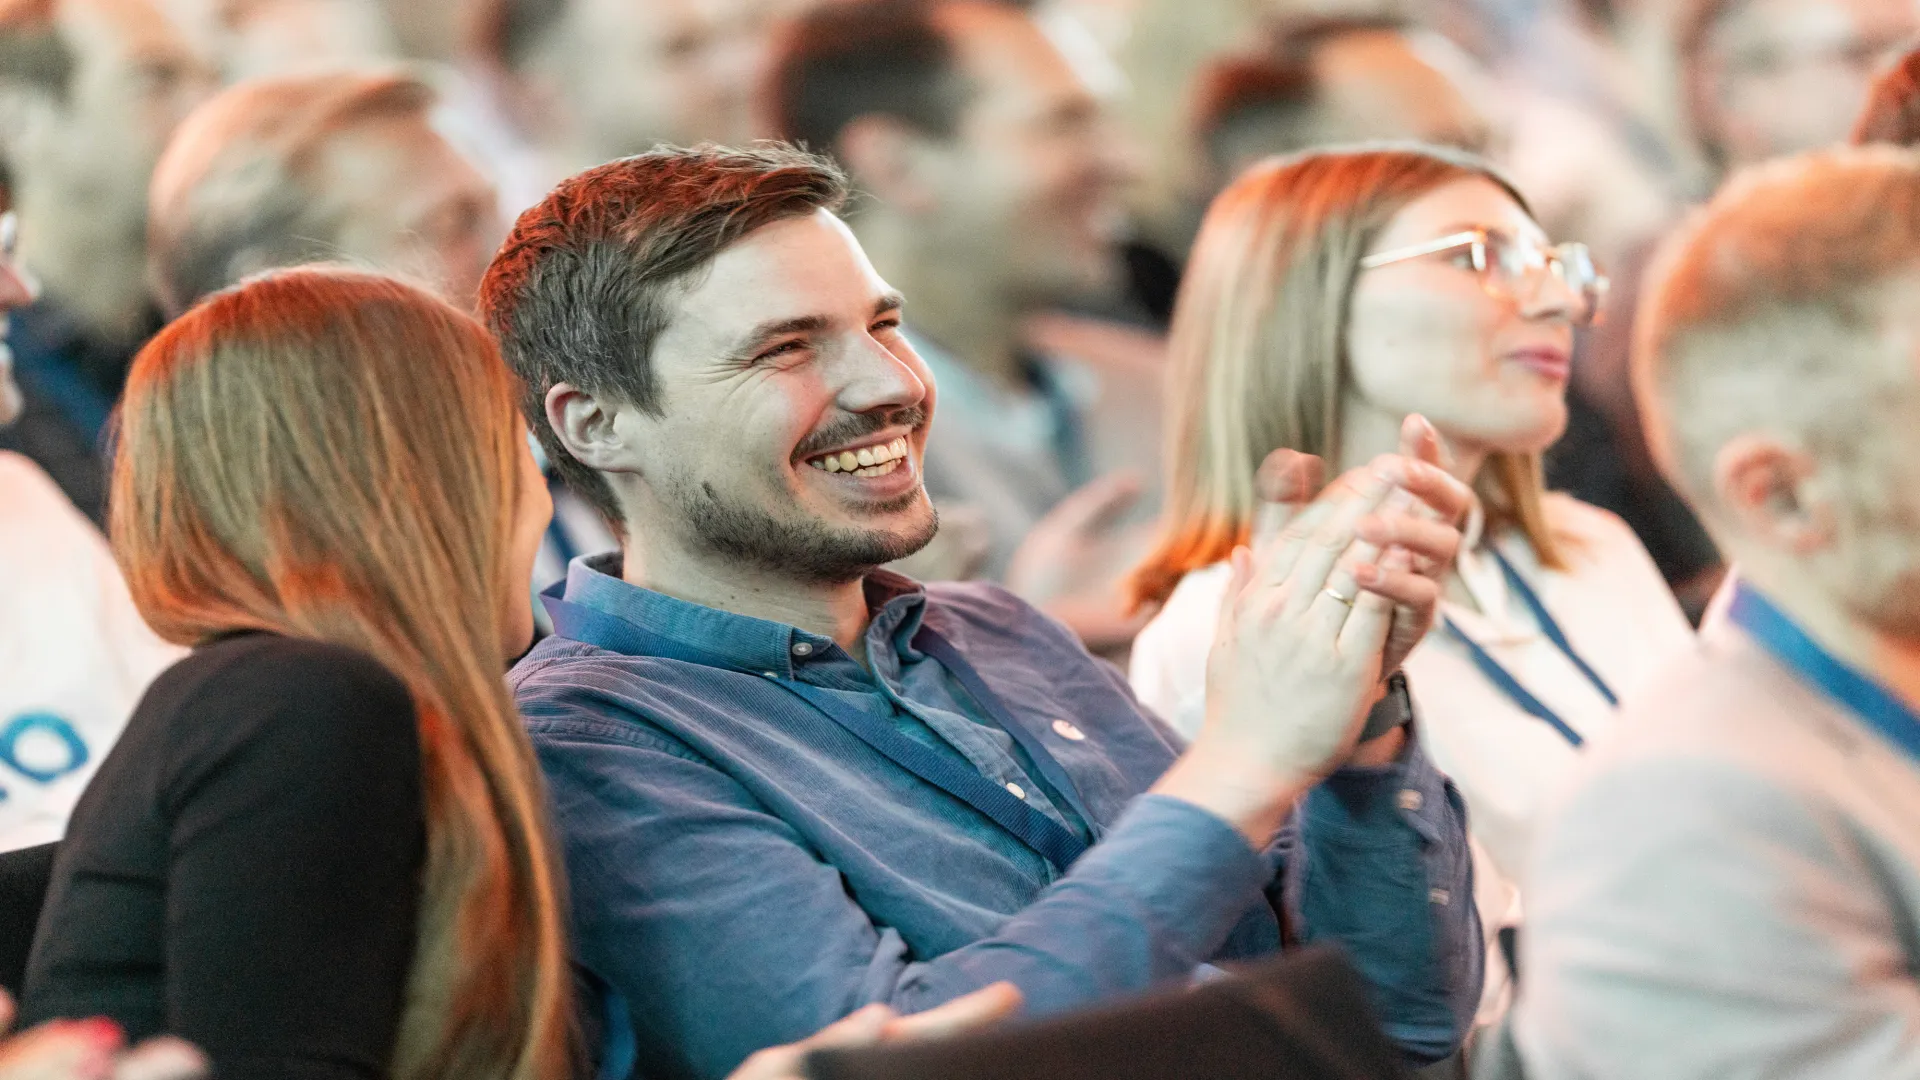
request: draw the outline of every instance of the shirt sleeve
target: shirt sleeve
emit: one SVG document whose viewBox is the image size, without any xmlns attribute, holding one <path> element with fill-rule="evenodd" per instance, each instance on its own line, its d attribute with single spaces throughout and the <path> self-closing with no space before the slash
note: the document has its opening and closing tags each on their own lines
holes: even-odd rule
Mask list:
<svg viewBox="0 0 1920 1080">
<path fill-rule="evenodd" d="M 1104 839 L 1026 907 L 1009 915 L 994 934 L 929 959 L 915 957 L 897 930 L 874 923 L 837 870 L 817 857 L 795 831 L 719 770 L 684 751 L 535 724 L 535 738 L 567 847 L 578 947 L 586 964 L 625 998 L 635 1027 L 642 1075 L 657 1078 L 720 1078 L 756 1049 L 796 1040 L 868 1002 L 886 1002 L 904 1011 L 919 1011 L 1003 979 L 1021 987 L 1029 1015 L 1059 1011 L 1187 976 L 1214 953 L 1243 915 L 1258 905 L 1273 865 L 1224 822 L 1179 800 L 1148 795 L 1137 799 Z"/>
<path fill-rule="evenodd" d="M 1458 1049 L 1470 1028 L 1485 976 L 1485 955 L 1473 884 L 1464 801 L 1452 785 L 1411 737 L 1399 762 L 1377 769 L 1343 768 L 1308 794 L 1273 848 L 1281 870 L 1269 892 L 1297 940 L 1339 942 L 1368 981 L 1388 1034 L 1413 1062 L 1438 1061 Z M 1215 625 L 1200 616 L 1217 603 L 1211 583 L 1182 584 L 1193 593 L 1177 595 L 1137 640 L 1131 667 L 1132 688 L 1148 708 L 1174 708 L 1184 735 L 1196 733 L 1204 710 L 1204 671 Z"/>
<path fill-rule="evenodd" d="M 1889 864 L 1840 812 L 1735 765 L 1698 759 L 1618 764 L 1592 777 L 1544 830 L 1532 868 L 1528 923 L 1521 940 L 1525 988 L 1512 1019 L 1512 1033 L 1530 1076 L 1545 1080 L 1713 1080 L 1766 1077 L 1794 1080 L 1920 1077 L 1920 991 L 1907 950 L 1912 919 L 1894 884 L 1911 878 L 1911 866 Z"/>
<path fill-rule="evenodd" d="M 1472 1025 L 1481 993 L 1486 958 L 1473 886 L 1464 804 L 1457 790 L 1432 764 L 1413 737 L 1399 761 L 1379 768 L 1344 768 L 1308 792 L 1276 844 L 1281 868 L 1273 893 L 1298 941 L 1341 944 L 1367 981 L 1386 1032 L 1412 1062 L 1423 1064 L 1441 1060 L 1459 1049 Z"/>
<path fill-rule="evenodd" d="M 413 951 L 425 841 L 418 735 L 411 697 L 396 677 L 367 657 L 330 646 L 280 641 L 211 677 L 183 706 L 184 722 L 163 781 L 160 811 L 170 825 L 166 905 L 167 1030 L 205 1049 L 221 1080 L 337 1080 L 384 1077 L 389 1071 Z"/>
</svg>

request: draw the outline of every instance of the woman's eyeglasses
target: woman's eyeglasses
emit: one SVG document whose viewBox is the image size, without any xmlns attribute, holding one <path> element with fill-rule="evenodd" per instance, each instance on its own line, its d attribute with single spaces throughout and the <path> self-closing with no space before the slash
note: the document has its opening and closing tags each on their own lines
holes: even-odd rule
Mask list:
<svg viewBox="0 0 1920 1080">
<path fill-rule="evenodd" d="M 1370 255 L 1359 261 L 1362 268 L 1369 269 L 1428 256 L 1456 255 L 1480 277 L 1483 289 L 1496 298 L 1518 301 L 1543 269 L 1567 287 L 1577 300 L 1572 321 L 1581 326 L 1593 324 L 1611 284 L 1584 243 L 1568 243 L 1547 247 L 1531 241 L 1512 238 L 1497 232 L 1475 229 L 1445 236 L 1429 242 Z"/>
</svg>

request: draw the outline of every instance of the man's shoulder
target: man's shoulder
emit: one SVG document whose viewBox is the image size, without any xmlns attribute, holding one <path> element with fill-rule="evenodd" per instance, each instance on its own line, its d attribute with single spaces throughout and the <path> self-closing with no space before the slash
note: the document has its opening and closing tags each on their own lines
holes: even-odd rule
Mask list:
<svg viewBox="0 0 1920 1080">
<path fill-rule="evenodd" d="M 1676 659 L 1624 702 L 1616 727 L 1595 741 L 1577 768 L 1569 788 L 1551 816 L 1578 832 L 1583 820 L 1630 847 L 1640 840 L 1671 846 L 1700 831 L 1763 828 L 1764 819 L 1871 813 L 1873 801 L 1889 793 L 1861 790 L 1863 755 L 1885 758 L 1892 750 L 1874 745 L 1872 736 L 1837 706 L 1799 682 L 1741 633 L 1717 634 Z M 1920 781 L 1901 769 L 1886 769 L 1885 782 L 1906 784 L 1920 798 Z M 1647 835 L 1636 838 L 1621 811 L 1630 804 Z M 1765 815 L 1728 812 L 1736 805 L 1770 807 Z"/>
<path fill-rule="evenodd" d="M 973 650 L 1026 649 L 1038 644 L 1084 652 L 1075 634 L 1063 624 L 999 584 L 983 581 L 926 583 L 928 616 L 935 628 L 956 635 L 955 644 L 965 652 Z"/>
<path fill-rule="evenodd" d="M 508 673 L 508 683 L 527 729 L 537 743 L 544 737 L 603 737 L 652 746 L 663 739 L 680 746 L 654 719 L 672 712 L 676 698 L 685 694 L 689 666 L 657 658 L 622 654 L 563 637 L 551 636 L 536 644 Z"/>
</svg>

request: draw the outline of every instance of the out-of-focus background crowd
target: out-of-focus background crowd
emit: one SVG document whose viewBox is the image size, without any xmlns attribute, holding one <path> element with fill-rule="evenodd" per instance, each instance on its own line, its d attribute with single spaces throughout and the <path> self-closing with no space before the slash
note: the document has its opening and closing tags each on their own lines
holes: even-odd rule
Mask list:
<svg viewBox="0 0 1920 1080">
<path fill-rule="evenodd" d="M 958 16 L 934 38 L 909 11 L 817 0 L 7 0 L 0 4 L 0 164 L 35 302 L 12 318 L 11 344 L 28 408 L 0 444 L 35 459 L 96 522 L 104 507 L 100 441 L 130 356 L 170 313 L 256 270 L 313 259 L 343 259 L 415 276 L 466 299 L 513 217 L 571 171 L 656 145 L 792 137 L 840 157 L 864 195 L 852 221 L 881 273 L 911 298 L 908 322 L 941 383 L 941 420 L 927 468 L 946 523 L 941 540 L 907 568 L 927 577 L 996 576 L 1069 622 L 1096 648 L 1120 651 L 1138 625 L 1115 584 L 1139 556 L 1157 487 L 1161 344 L 1186 254 L 1207 201 L 1244 165 L 1265 155 L 1360 139 L 1411 139 L 1478 149 L 1510 171 L 1552 237 L 1587 241 L 1614 276 L 1602 324 L 1580 341 L 1568 434 L 1549 458 L 1549 483 L 1623 516 L 1638 532 L 1683 600 L 1696 614 L 1719 577 L 1717 553 L 1649 463 L 1623 371 L 1640 265 L 1649 245 L 1733 166 L 1843 139 L 1877 71 L 1920 27 L 1912 0 L 1041 0 L 1021 20 Z M 541 576 L 608 540 L 588 509 L 563 497 Z"/>
</svg>

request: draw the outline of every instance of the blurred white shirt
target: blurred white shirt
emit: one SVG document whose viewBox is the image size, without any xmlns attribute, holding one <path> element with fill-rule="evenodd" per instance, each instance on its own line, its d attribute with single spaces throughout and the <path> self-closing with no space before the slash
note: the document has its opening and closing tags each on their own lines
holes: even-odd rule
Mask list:
<svg viewBox="0 0 1920 1080">
<path fill-rule="evenodd" d="M 150 680 L 185 653 L 155 636 L 137 613 L 104 539 L 37 465 L 17 454 L 0 452 L 0 852 L 60 840 L 74 803 L 117 738 Z"/>
<path fill-rule="evenodd" d="M 1618 517 L 1563 495 L 1549 495 L 1544 505 L 1550 528 L 1563 542 L 1569 571 L 1543 570 L 1524 536 L 1512 530 L 1493 538 L 1481 537 L 1476 514 L 1456 569 L 1479 609 L 1447 601 L 1442 612 L 1584 740 L 1603 734 L 1614 721 L 1614 710 L 1586 676 L 1544 635 L 1527 605 L 1510 590 L 1488 547 L 1496 547 L 1534 591 L 1579 654 L 1623 698 L 1694 641 L 1693 632 L 1668 587 L 1638 539 Z M 1539 812 L 1575 763 L 1578 750 L 1549 725 L 1519 707 L 1477 669 L 1464 645 L 1437 627 L 1405 663 L 1423 745 L 1437 766 L 1454 780 L 1466 801 L 1475 863 L 1475 890 L 1490 948 L 1481 1020 L 1487 1023 L 1503 1010 L 1508 996 L 1506 964 L 1495 942 L 1500 929 L 1521 924 L 1523 912 L 1518 887 Z M 1131 682 L 1139 698 L 1189 738 L 1198 732 L 1205 710 L 1205 665 L 1230 570 L 1222 563 L 1186 574 L 1158 616 L 1139 634 L 1131 657 Z"/>
</svg>

